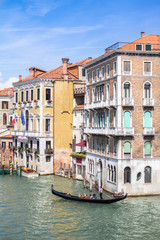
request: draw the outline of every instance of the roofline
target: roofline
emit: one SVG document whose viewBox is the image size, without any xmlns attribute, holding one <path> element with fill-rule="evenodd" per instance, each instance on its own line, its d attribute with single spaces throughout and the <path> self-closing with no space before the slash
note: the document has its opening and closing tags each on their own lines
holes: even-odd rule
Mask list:
<svg viewBox="0 0 160 240">
<path fill-rule="evenodd" d="M 160 51 L 156 52 L 150 51 L 140 51 L 134 50 L 136 51 L 121 50 L 113 50 L 113 51 L 107 54 L 102 55 L 102 56 L 97 59 L 96 57 L 96 59 L 91 61 L 91 62 L 86 64 L 86 65 L 83 66 L 86 68 L 87 68 L 94 64 L 95 63 L 100 61 L 113 55 L 114 55 L 118 54 L 117 55 L 122 53 L 123 55 L 123 53 L 134 54 L 145 55 L 143 54 L 148 55 L 159 55 L 160 53 Z"/>
</svg>

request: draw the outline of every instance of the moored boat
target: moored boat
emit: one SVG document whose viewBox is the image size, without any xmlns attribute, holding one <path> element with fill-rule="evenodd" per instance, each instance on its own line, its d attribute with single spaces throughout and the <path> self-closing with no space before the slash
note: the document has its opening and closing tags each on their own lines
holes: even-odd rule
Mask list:
<svg viewBox="0 0 160 240">
<path fill-rule="evenodd" d="M 106 199 L 97 199 L 99 198 L 94 199 L 90 199 L 90 198 L 86 196 L 82 196 L 80 197 L 66 193 L 60 192 L 55 190 L 52 184 L 51 186 L 51 190 L 52 194 L 53 194 L 62 198 L 69 200 L 79 201 L 83 202 L 98 203 L 105 203 L 107 204 L 117 202 L 122 200 L 126 198 L 127 196 L 127 194 L 120 196 L 112 198 Z"/>
<path fill-rule="evenodd" d="M 39 175 L 35 170 L 28 168 L 24 168 L 24 167 L 20 170 L 22 171 L 21 174 L 23 177 L 32 178 L 39 177 Z M 20 175 L 20 171 L 18 171 L 19 176 Z"/>
</svg>

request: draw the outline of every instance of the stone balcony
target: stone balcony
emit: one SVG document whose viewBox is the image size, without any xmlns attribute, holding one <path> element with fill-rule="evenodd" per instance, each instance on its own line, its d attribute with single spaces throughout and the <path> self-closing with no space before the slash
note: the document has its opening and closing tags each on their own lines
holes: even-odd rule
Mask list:
<svg viewBox="0 0 160 240">
<path fill-rule="evenodd" d="M 155 128 L 153 127 L 144 127 L 143 130 L 143 135 L 147 136 L 151 136 L 155 135 Z"/>
<path fill-rule="evenodd" d="M 143 98 L 143 107 L 154 107 L 154 99 L 152 98 Z"/>
<path fill-rule="evenodd" d="M 116 128 L 110 128 L 109 133 L 110 135 L 119 136 L 133 136 L 134 134 L 134 127 L 120 127 Z"/>
<path fill-rule="evenodd" d="M 123 106 L 127 106 L 125 107 L 130 106 L 130 107 L 134 106 L 134 99 L 132 98 L 123 98 Z"/>
</svg>

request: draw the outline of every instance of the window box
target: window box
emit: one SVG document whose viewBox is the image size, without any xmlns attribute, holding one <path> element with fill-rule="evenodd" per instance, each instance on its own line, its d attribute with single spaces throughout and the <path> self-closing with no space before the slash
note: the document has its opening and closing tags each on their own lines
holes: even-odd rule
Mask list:
<svg viewBox="0 0 160 240">
<path fill-rule="evenodd" d="M 26 102 L 29 103 L 31 103 L 31 101 Z"/>
<path fill-rule="evenodd" d="M 19 100 L 18 104 L 20 105 L 21 103 Z"/>
<path fill-rule="evenodd" d="M 47 103 L 52 103 L 52 100 L 47 100 Z"/>
<path fill-rule="evenodd" d="M 26 104 L 26 101 L 23 101 L 23 104 Z"/>
<path fill-rule="evenodd" d="M 37 103 L 39 101 L 35 99 L 34 102 Z"/>
<path fill-rule="evenodd" d="M 71 155 L 72 157 L 81 158 L 86 158 L 86 155 L 85 154 L 72 152 Z"/>
<path fill-rule="evenodd" d="M 11 103 L 15 106 L 17 104 L 15 103 Z"/>
<path fill-rule="evenodd" d="M 23 149 L 20 147 L 18 148 L 19 154 L 23 154 Z"/>
<path fill-rule="evenodd" d="M 27 153 L 33 153 L 33 149 L 31 148 L 27 148 Z"/>
<path fill-rule="evenodd" d="M 45 149 L 45 154 L 53 154 L 53 149 Z"/>
</svg>

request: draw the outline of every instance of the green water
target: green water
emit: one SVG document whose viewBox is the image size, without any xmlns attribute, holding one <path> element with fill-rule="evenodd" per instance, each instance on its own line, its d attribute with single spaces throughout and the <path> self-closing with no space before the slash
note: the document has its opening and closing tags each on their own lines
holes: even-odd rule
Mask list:
<svg viewBox="0 0 160 240">
<path fill-rule="evenodd" d="M 83 189 L 82 182 L 70 180 L 59 177 L 51 176 L 47 176 L 31 179 L 21 178 L 17 176 L 0 176 L 0 240 L 37 239 L 86 239 L 129 240 L 131 239 L 156 240 L 160 239 L 160 196 L 154 197 L 128 198 L 120 202 L 108 205 L 102 204 L 92 204 L 63 200 L 51 194 L 50 187 L 53 182 L 56 189 L 76 194 L 80 192 L 83 193 Z"/>
</svg>

